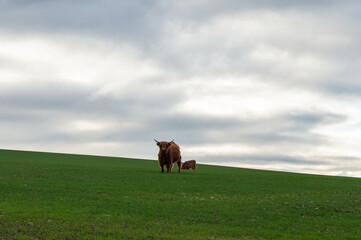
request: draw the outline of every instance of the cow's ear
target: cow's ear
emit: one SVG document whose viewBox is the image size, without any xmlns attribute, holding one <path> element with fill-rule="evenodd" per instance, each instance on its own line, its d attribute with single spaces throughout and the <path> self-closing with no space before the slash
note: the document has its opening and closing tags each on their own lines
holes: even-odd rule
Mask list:
<svg viewBox="0 0 361 240">
<path fill-rule="evenodd" d="M 160 143 L 159 142 L 155 143 L 159 146 L 160 146 Z"/>
</svg>

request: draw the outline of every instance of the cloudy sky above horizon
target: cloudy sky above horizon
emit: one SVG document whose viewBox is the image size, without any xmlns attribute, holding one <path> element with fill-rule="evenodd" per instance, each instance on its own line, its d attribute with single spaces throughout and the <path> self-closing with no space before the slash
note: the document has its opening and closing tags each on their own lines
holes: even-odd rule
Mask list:
<svg viewBox="0 0 361 240">
<path fill-rule="evenodd" d="M 181 147 L 183 160 L 194 159 L 201 163 L 274 170 L 361 177 L 361 3 L 357 1 L 261 1 L 215 0 L 183 1 L 114 1 L 0 0 L 0 148 L 46 151 L 156 159 L 158 150 L 154 140 L 175 140 Z"/>
</svg>

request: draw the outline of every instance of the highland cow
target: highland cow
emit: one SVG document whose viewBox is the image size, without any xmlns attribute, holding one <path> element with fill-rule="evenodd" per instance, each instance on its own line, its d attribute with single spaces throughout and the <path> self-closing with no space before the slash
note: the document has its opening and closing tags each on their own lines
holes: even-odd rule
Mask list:
<svg viewBox="0 0 361 240">
<path fill-rule="evenodd" d="M 159 165 L 161 169 L 161 172 L 164 173 L 164 167 L 165 165 L 167 169 L 167 173 L 171 172 L 172 169 L 174 164 L 177 163 L 178 167 L 178 172 L 182 171 L 181 170 L 181 158 L 180 149 L 178 145 L 172 140 L 171 142 L 161 141 L 163 142 L 158 142 L 158 141 L 154 139 L 159 147 L 158 160 Z"/>
<path fill-rule="evenodd" d="M 187 160 L 189 161 L 185 161 L 182 166 L 182 169 L 188 169 L 192 168 L 194 171 L 196 168 L 196 161 L 194 160 Z"/>
</svg>

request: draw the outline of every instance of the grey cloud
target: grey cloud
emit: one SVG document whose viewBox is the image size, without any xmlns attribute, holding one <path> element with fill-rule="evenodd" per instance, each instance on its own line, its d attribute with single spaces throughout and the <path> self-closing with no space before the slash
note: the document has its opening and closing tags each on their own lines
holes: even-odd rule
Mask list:
<svg viewBox="0 0 361 240">
<path fill-rule="evenodd" d="M 306 157 L 289 155 L 280 153 L 274 153 L 266 154 L 260 153 L 258 154 L 235 156 L 230 155 L 228 156 L 219 156 L 215 155 L 201 156 L 196 157 L 197 161 L 201 163 L 216 164 L 223 162 L 232 165 L 237 164 L 238 167 L 247 166 L 262 166 L 263 169 L 270 169 L 274 170 L 276 166 L 283 169 L 283 170 L 288 169 L 287 171 L 296 172 L 332 175 L 361 177 L 361 167 L 358 166 L 361 159 L 347 156 L 330 156 L 326 157 L 314 156 Z M 195 158 L 195 156 L 185 156 L 189 158 Z M 318 170 L 317 166 L 322 166 L 322 168 Z M 289 168 L 291 164 L 293 167 Z"/>
<path fill-rule="evenodd" d="M 8 89 L 0 95 L 0 124 L 12 125 L 19 125 L 23 134 L 17 134 L 14 140 L 26 140 L 28 137 L 36 142 L 41 140 L 45 143 L 49 141 L 63 141 L 67 140 L 78 141 L 88 141 L 92 140 L 101 141 L 134 141 L 138 140 L 151 139 L 156 136 L 154 129 L 160 132 L 165 129 L 170 129 L 166 126 L 162 126 L 165 128 L 154 128 L 150 122 L 154 116 L 160 117 L 181 100 L 180 96 L 174 95 L 170 96 L 165 92 L 162 94 L 150 91 L 139 92 L 128 92 L 122 96 L 113 97 L 109 95 L 93 97 L 97 89 L 87 88 L 75 85 L 56 83 L 51 84 L 42 84 L 24 85 L 20 88 L 17 87 Z M 109 121 L 113 122 L 113 127 L 100 133 L 88 132 L 79 133 L 63 132 L 61 129 L 72 121 L 77 119 L 101 121 Z M 118 127 L 123 123 L 135 123 L 137 127 Z M 143 94 L 141 98 L 136 98 L 136 94 Z M 37 133 L 31 137 L 31 132 Z M 138 91 L 141 89 L 134 89 Z"/>
<path fill-rule="evenodd" d="M 270 81 L 290 87 L 308 88 L 315 91 L 322 91 L 329 94 L 336 94 L 357 95 L 361 90 L 357 83 L 359 76 L 360 62 L 350 56 L 358 56 L 361 35 L 359 31 L 360 20 L 353 17 L 360 9 L 356 1 L 341 2 L 337 1 L 253 1 L 210 1 L 199 3 L 172 1 L 90 1 L 86 3 L 70 1 L 3 1 L 1 5 L 0 27 L 9 31 L 18 31 L 57 33 L 66 32 L 73 34 L 87 33 L 121 42 L 128 42 L 142 50 L 145 56 L 160 63 L 164 69 L 168 69 L 179 79 L 197 76 L 201 77 L 218 75 L 235 77 L 239 78 L 245 75 L 256 75 L 262 81 Z M 207 28 L 212 21 L 220 16 L 238 16 L 246 12 L 255 10 L 265 13 L 275 12 L 282 16 L 290 16 L 297 15 L 303 18 L 313 17 L 303 25 L 304 19 L 299 19 L 294 28 L 307 29 L 302 37 L 285 31 L 272 34 L 261 39 L 255 39 L 240 35 L 237 42 L 234 36 L 219 36 L 214 39 L 208 37 L 204 43 L 187 46 L 178 46 L 177 41 L 183 32 L 193 34 L 201 29 Z M 318 76 L 313 77 L 311 72 L 302 74 L 303 68 L 295 66 L 290 68 L 284 67 L 288 63 L 274 61 L 267 63 L 250 59 L 250 55 L 262 44 L 275 47 L 292 55 L 288 62 L 297 61 L 302 54 L 314 56 L 328 61 L 342 69 L 337 76 L 326 76 L 321 82 Z M 319 44 L 317 39 L 333 39 L 333 35 L 352 38 L 356 45 L 351 43 L 336 47 L 326 47 L 322 40 Z M 296 77 L 303 74 L 310 75 L 305 79 Z M 234 39 L 235 43 L 229 44 L 229 39 Z M 316 24 L 309 26 L 316 19 Z M 303 17 L 302 12 L 308 13 Z M 300 73 L 293 73 L 296 69 Z"/>
<path fill-rule="evenodd" d="M 320 111 L 322 112 L 296 112 L 285 115 L 284 115 L 279 119 L 284 119 L 284 121 L 290 121 L 291 123 L 295 123 L 297 124 L 292 124 L 288 127 L 286 124 L 286 129 L 293 130 L 297 130 L 303 132 L 308 128 L 312 127 L 313 128 L 320 125 L 338 123 L 342 122 L 347 120 L 347 116 L 340 114 L 330 113 L 324 112 Z"/>
<path fill-rule="evenodd" d="M 327 162 L 308 159 L 302 157 L 298 157 L 280 154 L 255 154 L 249 155 L 245 154 L 240 156 L 212 156 L 198 157 L 199 161 L 211 163 L 224 162 L 230 163 L 235 162 L 233 163 L 254 164 L 265 164 L 286 163 L 300 165 L 328 165 Z"/>
<path fill-rule="evenodd" d="M 348 69 L 349 71 L 342 74 L 339 74 L 329 79 L 329 81 L 324 83 L 323 86 L 320 86 L 321 89 L 325 89 L 331 94 L 343 95 L 345 97 L 351 98 L 351 100 L 354 99 L 359 99 L 361 95 L 361 74 L 358 70 L 361 66 L 361 61 L 358 65 L 351 69 Z"/>
<path fill-rule="evenodd" d="M 21 107 L 25 109 L 39 109 L 44 110 L 59 109 L 63 109 L 70 108 L 75 105 L 76 105 L 79 100 L 86 98 L 88 92 L 82 88 L 71 85 L 66 86 L 65 84 L 47 84 L 22 84 L 22 87 L 17 86 L 14 88 L 9 89 L 0 96 L 1 101 L 1 105 L 4 105 L 14 107 Z"/>
<path fill-rule="evenodd" d="M 185 78 L 197 76 L 227 76 L 239 78 L 249 75 L 257 76 L 260 81 L 267 81 L 293 88 L 302 88 L 331 95 L 337 94 L 356 95 L 360 92 L 357 84 L 360 66 L 356 53 L 360 53 L 359 44 L 361 37 L 359 30 L 360 20 L 355 20 L 352 13 L 359 11 L 358 7 L 354 8 L 351 4 L 360 5 L 355 2 L 342 4 L 336 1 L 331 2 L 322 1 L 295 3 L 280 1 L 268 1 L 268 3 L 259 4 L 255 9 L 259 10 L 259 16 L 255 14 L 255 18 L 269 14 L 268 19 L 258 18 L 259 23 L 264 20 L 271 27 L 280 26 L 270 33 L 260 32 L 261 36 L 250 37 L 242 34 L 242 29 L 239 30 L 238 35 L 234 34 L 236 30 L 227 32 L 223 35 L 212 34 L 216 31 L 231 28 L 227 24 L 220 29 L 212 29 L 210 26 L 226 7 L 240 14 L 223 13 L 227 16 L 242 16 L 242 7 L 225 3 L 220 6 L 214 1 L 210 8 L 214 7 L 215 11 L 210 13 L 207 20 L 200 20 L 195 16 L 200 12 L 190 8 L 193 7 L 203 9 L 204 6 L 189 4 L 189 11 L 194 11 L 195 18 L 194 22 L 184 17 L 183 11 L 173 25 L 178 30 L 173 35 L 166 31 L 164 35 L 166 47 L 159 60 Z M 250 57 L 262 45 L 279 51 L 278 55 L 287 54 L 287 60 L 281 60 L 276 58 L 271 61 L 261 61 Z M 178 32 L 180 37 L 184 31 L 189 39 L 193 37 L 194 42 L 184 45 L 177 46 L 177 42 L 171 41 L 178 36 Z M 303 60 L 307 63 L 308 59 L 312 61 L 318 61 L 325 66 L 317 67 L 316 63 L 308 63 L 310 67 L 303 67 Z M 278 22 L 273 23 L 272 12 L 279 16 Z M 270 8 L 270 12 L 262 12 L 262 8 Z M 338 68 L 338 74 L 334 77 L 334 70 Z M 304 6 L 308 8 L 306 12 L 299 6 Z M 270 7 L 280 5 L 285 8 Z M 231 25 L 236 22 L 226 22 Z M 202 43 L 200 39 L 205 39 Z"/>
<path fill-rule="evenodd" d="M 163 5 L 168 9 L 172 9 L 171 14 L 177 13 L 182 16 L 191 17 L 199 19 L 209 18 L 211 16 L 222 14 L 233 14 L 242 11 L 248 11 L 261 10 L 265 11 L 278 10 L 286 10 L 301 9 L 310 11 L 317 9 L 322 9 L 337 8 L 340 10 L 344 4 L 340 4 L 340 2 L 335 0 L 329 1 L 325 0 L 309 1 L 298 1 L 276 0 L 269 1 L 267 0 L 259 0 L 255 1 L 249 0 L 244 1 L 230 0 L 220 2 L 216 0 L 212 0 L 208 1 L 198 1 L 194 2 L 190 1 L 163 1 L 161 5 Z M 347 1 L 347 4 L 352 5 L 358 4 L 356 0 L 352 1 Z"/>
<path fill-rule="evenodd" d="M 206 12 L 211 16 L 219 12 L 238 11 L 247 8 L 258 8 L 266 6 L 271 6 L 277 8 L 283 6 L 287 6 L 286 2 L 274 1 L 270 4 L 267 0 L 256 4 L 252 2 L 238 1 L 211 1 L 205 4 L 189 4 L 187 8 L 187 2 L 181 3 L 174 1 L 163 2 L 161 1 L 96 1 L 89 1 L 85 4 L 81 2 L 68 0 L 64 1 L 21 1 L 23 0 L 15 1 L 3 0 L 0 5 L 3 10 L 1 18 L 3 27 L 22 28 L 30 27 L 34 30 L 40 30 L 57 31 L 67 29 L 89 29 L 97 31 L 110 31 L 115 33 L 144 31 L 148 24 L 145 20 L 152 20 L 148 17 L 148 12 L 152 18 L 156 18 L 160 15 L 166 15 L 168 11 L 174 7 L 172 14 L 176 11 L 180 11 L 183 17 L 185 13 L 182 9 L 200 16 Z M 171 19 L 171 16 L 166 16 Z M 308 6 L 308 4 L 303 5 Z"/>
<path fill-rule="evenodd" d="M 152 83 L 147 84 L 143 83 L 136 87 L 132 86 L 126 87 L 119 96 L 113 96 L 109 94 L 101 95 L 97 96 L 96 93 L 98 89 L 93 87 L 85 87 L 82 85 L 61 83 L 59 82 L 47 83 L 41 81 L 38 83 L 24 84 L 20 87 L 19 85 L 8 89 L 0 95 L 0 106 L 13 108 L 34 110 L 34 112 L 41 111 L 47 111 L 52 112 L 52 110 L 70 112 L 87 115 L 98 114 L 104 114 L 104 116 L 136 116 L 145 113 L 149 114 L 149 111 L 160 112 L 166 112 L 174 105 L 182 100 L 182 96 L 179 91 L 162 89 L 158 90 L 156 86 L 151 87 Z"/>
<path fill-rule="evenodd" d="M 157 23 L 157 15 L 150 15 L 149 13 L 154 7 L 154 1 L 93 1 L 81 2 L 68 0 L 66 1 L 5 1 L 0 7 L 3 9 L 0 18 L 0 27 L 12 31 L 22 31 L 23 33 L 40 32 L 44 32 L 56 34 L 63 32 L 75 33 L 79 34 L 82 33 L 102 35 L 109 38 L 122 39 L 127 39 L 135 42 L 140 41 L 144 41 L 143 37 L 146 36 L 148 41 L 153 37 L 158 35 L 154 33 Z"/>
<path fill-rule="evenodd" d="M 24 86 L 24 88 L 9 90 L 0 96 L 1 120 L 3 122 L 48 122 L 47 129 L 55 129 L 51 124 L 55 125 L 65 123 L 70 119 L 76 118 L 91 119 L 110 119 L 116 122 L 136 122 L 136 127 L 114 129 L 95 136 L 96 140 L 111 141 L 143 141 L 147 139 L 171 137 L 188 144 L 244 142 L 248 144 L 266 143 L 273 144 L 277 143 L 310 144 L 319 143 L 325 141 L 322 137 L 309 132 L 314 128 L 322 124 L 330 124 L 345 121 L 345 116 L 324 112 L 297 112 L 281 115 L 277 115 L 265 118 L 250 119 L 249 120 L 225 117 L 197 116 L 186 114 L 171 114 L 172 108 L 183 100 L 181 95 L 175 97 L 158 95 L 151 91 L 144 96 L 139 98 L 132 96 L 131 92 L 126 95 L 115 98 L 104 96 L 93 98 L 95 89 L 85 88 L 81 86 L 61 84 L 40 85 Z"/>
<path fill-rule="evenodd" d="M 174 137 L 177 141 L 187 145 L 214 143 L 231 143 L 238 142 L 247 145 L 262 144 L 269 146 L 277 147 L 277 145 L 284 144 L 291 146 L 312 146 L 329 141 L 322 136 L 311 132 L 315 127 L 324 124 L 338 123 L 344 121 L 345 117 L 341 115 L 322 113 L 312 113 L 308 112 L 290 116 L 274 116 L 263 119 L 251 119 L 246 121 L 241 119 L 213 117 L 209 116 L 199 117 L 185 114 L 169 115 L 165 113 L 161 115 L 144 115 L 141 121 L 141 125 L 136 128 L 130 129 L 123 129 L 119 131 L 114 131 L 103 136 L 103 140 L 130 141 L 145 141 L 148 139 L 158 138 L 160 140 L 169 140 Z"/>
</svg>

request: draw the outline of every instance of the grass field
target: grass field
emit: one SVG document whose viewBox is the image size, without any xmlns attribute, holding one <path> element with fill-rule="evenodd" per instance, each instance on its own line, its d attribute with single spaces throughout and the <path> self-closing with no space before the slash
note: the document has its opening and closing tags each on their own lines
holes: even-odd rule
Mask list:
<svg viewBox="0 0 361 240">
<path fill-rule="evenodd" d="M 77 155 L 0 150 L 0 239 L 361 239 L 361 178 L 351 178 L 310 175 L 199 165 L 196 171 L 186 170 L 179 174 L 176 167 L 171 174 L 161 174 L 156 161 Z"/>
</svg>

